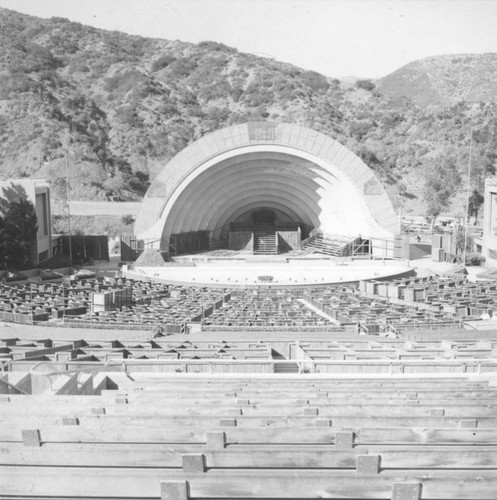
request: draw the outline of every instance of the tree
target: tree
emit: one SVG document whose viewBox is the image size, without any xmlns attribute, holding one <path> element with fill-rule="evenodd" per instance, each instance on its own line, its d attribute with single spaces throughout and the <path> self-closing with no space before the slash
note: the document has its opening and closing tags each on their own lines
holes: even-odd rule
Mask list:
<svg viewBox="0 0 497 500">
<path fill-rule="evenodd" d="M 134 223 L 135 222 L 135 218 L 130 214 L 126 214 L 121 217 L 121 222 L 125 225 L 130 225 Z"/>
<path fill-rule="evenodd" d="M 450 207 L 454 195 L 461 181 L 461 178 L 454 158 L 446 155 L 438 165 L 429 165 L 426 171 L 424 191 L 424 199 L 426 203 L 426 212 L 428 216 L 432 217 L 432 230 L 436 219 L 442 212 Z"/>
<path fill-rule="evenodd" d="M 474 221 L 474 225 L 478 224 L 477 223 L 478 216 L 480 209 L 484 202 L 484 196 L 476 189 L 474 189 L 469 198 L 468 209 L 468 216 L 474 216 L 475 220 Z"/>
<path fill-rule="evenodd" d="M 0 270 L 7 269 L 7 238 L 5 232 L 5 226 L 3 217 L 0 216 Z"/>
<path fill-rule="evenodd" d="M 0 248 L 0 266 L 4 269 L 23 269 L 28 268 L 34 265 L 33 259 L 34 255 L 35 243 L 37 237 L 38 223 L 35 209 L 32 203 L 25 198 L 20 199 L 9 202 L 3 212 L 3 217 L 0 217 L 0 239 L 2 242 Z"/>
</svg>

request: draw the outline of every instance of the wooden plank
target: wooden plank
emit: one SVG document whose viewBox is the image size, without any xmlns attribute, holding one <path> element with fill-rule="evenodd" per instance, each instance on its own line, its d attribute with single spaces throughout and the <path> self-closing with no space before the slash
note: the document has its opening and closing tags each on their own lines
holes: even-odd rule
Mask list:
<svg viewBox="0 0 497 500">
<path fill-rule="evenodd" d="M 415 374 L 409 376 L 397 375 L 382 375 L 378 374 L 372 378 L 361 374 L 354 375 L 353 378 L 328 373 L 325 377 L 319 375 L 307 374 L 305 379 L 298 375 L 285 375 L 274 378 L 274 374 L 255 374 L 231 373 L 227 375 L 217 374 L 207 381 L 201 377 L 197 377 L 203 385 L 243 384 L 266 386 L 271 387 L 273 379 L 281 385 L 285 384 L 291 387 L 297 386 L 308 387 L 316 383 L 323 384 L 330 384 L 340 385 L 344 383 L 372 384 L 413 383 L 431 383 L 438 382 L 458 385 L 465 384 L 486 385 L 488 381 L 473 378 L 471 374 L 465 375 L 460 374 L 454 375 L 441 374 L 426 376 Z M 152 383 L 156 386 L 181 383 L 186 384 L 192 383 L 192 376 L 183 374 L 153 373 L 144 371 L 134 374 L 133 379 L 138 383 Z"/>
<path fill-rule="evenodd" d="M 469 397 L 484 396 L 493 397 L 497 396 L 497 388 L 461 384 L 447 385 L 441 383 L 398 385 L 400 384 L 384 384 L 377 386 L 371 386 L 367 384 L 353 383 L 345 383 L 335 386 L 324 383 L 318 383 L 303 387 L 296 384 L 292 386 L 278 384 L 277 380 L 270 386 L 254 384 L 243 384 L 203 385 L 196 379 L 189 384 L 173 382 L 163 387 L 157 387 L 152 383 L 146 386 L 137 383 L 131 382 L 122 385 L 120 389 L 139 396 L 162 397 L 173 397 L 187 394 L 194 398 L 217 397 L 227 392 L 242 392 L 246 395 L 264 397 L 282 397 L 287 398 L 300 397 L 320 391 L 327 392 L 329 396 L 344 396 L 352 394 L 361 397 L 365 396 L 372 397 L 384 397 L 385 393 L 402 396 L 410 392 L 418 392 L 420 396 L 433 398 L 437 396 L 444 397 Z M 39 395 L 30 395 L 34 399 L 40 399 L 44 397 L 55 398 L 55 396 Z M 88 398 L 97 398 L 100 396 L 88 396 Z M 106 374 L 112 378 L 112 373 Z M 59 398 L 64 398 L 62 394 Z"/>
<path fill-rule="evenodd" d="M 354 394 L 349 397 L 330 394 L 321 396 L 317 393 L 291 397 L 282 397 L 274 398 L 269 395 L 249 395 L 239 391 L 235 396 L 231 395 L 223 397 L 194 397 L 190 395 L 170 397 L 164 396 L 144 396 L 126 395 L 129 404 L 167 404 L 194 405 L 222 405 L 231 404 L 241 399 L 249 400 L 251 404 L 267 405 L 277 400 L 279 405 L 293 405 L 303 400 L 313 404 L 330 405 L 359 404 L 384 404 L 388 405 L 405 403 L 406 395 L 393 395 L 373 396 L 369 395 L 361 397 Z M 476 404 L 487 405 L 497 405 L 497 396 L 469 396 L 465 397 L 457 396 L 445 396 L 425 398 L 421 395 L 415 395 L 420 405 L 434 406 L 449 405 L 472 405 Z M 113 397 L 109 396 L 108 400 L 112 401 Z"/>
<path fill-rule="evenodd" d="M 272 391 L 276 392 L 278 388 L 283 392 L 287 391 L 291 392 L 298 391 L 305 392 L 319 387 L 325 390 L 340 392 L 346 391 L 353 387 L 363 392 L 372 391 L 380 391 L 385 389 L 408 390 L 416 389 L 430 391 L 447 391 L 456 390 L 469 391 L 473 390 L 480 391 L 486 390 L 493 391 L 496 390 L 488 386 L 488 382 L 482 383 L 474 383 L 466 381 L 447 383 L 442 380 L 401 381 L 379 382 L 345 379 L 335 382 L 329 382 L 325 378 L 315 380 L 311 383 L 301 383 L 298 379 L 286 380 L 275 378 L 274 382 L 262 383 L 256 380 L 237 381 L 233 380 L 225 380 L 221 383 L 212 377 L 207 380 L 211 383 L 207 383 L 191 374 L 192 380 L 186 381 L 179 379 L 172 379 L 163 381 L 157 380 L 151 380 L 144 383 L 140 380 L 133 381 L 129 386 L 134 390 L 152 392 L 163 392 L 178 390 L 208 391 L 227 390 Z M 112 378 L 112 372 L 106 373 Z M 165 378 L 168 374 L 163 374 Z"/>
<path fill-rule="evenodd" d="M 366 399 L 346 398 L 342 400 L 337 400 L 333 398 L 313 398 L 309 397 L 278 400 L 277 405 L 273 399 L 252 398 L 248 399 L 242 396 L 212 399 L 176 398 L 161 399 L 147 398 L 134 399 L 127 396 L 117 396 L 86 401 L 77 400 L 73 402 L 65 401 L 47 400 L 50 409 L 61 411 L 69 409 L 82 410 L 98 406 L 115 407 L 116 398 L 125 398 L 130 412 L 136 408 L 151 409 L 158 407 L 164 410 L 169 408 L 189 410 L 197 408 L 216 409 L 248 406 L 254 408 L 267 410 L 276 414 L 286 411 L 296 411 L 303 405 L 312 405 L 317 406 L 327 411 L 338 407 L 359 407 L 371 408 L 373 412 L 377 409 L 383 407 L 400 409 L 406 405 L 406 400 L 415 400 L 416 408 L 424 408 L 427 412 L 431 408 L 445 408 L 454 412 L 476 407 L 492 409 L 497 413 L 497 398 L 493 399 L 475 400 L 456 398 L 450 400 L 441 398 L 428 401 L 420 400 L 416 397 L 395 399 Z M 22 400 L 17 399 L 0 405 L 0 413 L 43 410 L 45 405 L 38 400 L 31 400 L 29 396 Z"/>
<path fill-rule="evenodd" d="M 195 428 L 190 426 L 176 427 L 158 427 L 154 428 L 118 426 L 111 427 L 55 426 L 47 426 L 39 429 L 42 443 L 73 442 L 96 443 L 100 442 L 131 443 L 206 443 L 206 431 L 225 431 L 227 443 L 248 443 L 333 444 L 337 430 L 330 427 L 326 428 L 312 427 L 298 429 L 290 427 L 273 428 L 249 427 L 244 428 L 236 427 Z M 497 429 L 462 429 L 390 428 L 361 428 L 356 430 L 355 443 L 364 445 L 375 444 L 415 443 L 422 444 L 471 444 L 484 443 L 488 445 L 497 445 Z M 1 442 L 22 441 L 22 428 L 10 426 L 0 429 Z"/>
<path fill-rule="evenodd" d="M 324 374 L 317 378 L 311 374 L 306 374 L 305 379 L 298 375 L 292 377 L 272 374 L 275 383 L 281 388 L 290 390 L 299 389 L 303 390 L 318 385 L 337 389 L 353 385 L 372 389 L 383 387 L 412 387 L 413 385 L 429 387 L 437 383 L 442 389 L 461 387 L 471 389 L 483 388 L 488 387 L 488 380 L 465 377 L 444 377 L 441 373 L 440 377 L 410 377 L 393 374 L 386 378 L 340 377 L 335 377 L 331 374 Z M 178 385 L 195 387 L 197 382 L 199 387 L 225 387 L 232 386 L 269 389 L 275 388 L 271 382 L 272 378 L 262 374 L 257 378 L 252 377 L 248 374 L 244 377 L 239 377 L 237 373 L 229 373 L 234 377 L 228 377 L 221 374 L 215 374 L 207 380 L 197 377 L 193 374 L 185 375 L 168 373 L 162 373 L 158 376 L 149 377 L 146 372 L 139 372 L 133 375 L 133 387 L 144 387 L 148 390 L 161 390 Z M 110 376 L 113 372 L 107 372 Z"/>
<path fill-rule="evenodd" d="M 93 469 L 73 467 L 60 468 L 54 467 L 0 466 L 0 490 L 4 496 L 73 496 L 158 498 L 160 489 L 160 480 L 189 481 L 190 495 L 195 498 L 299 498 L 303 499 L 320 498 L 348 498 L 389 499 L 394 482 L 419 481 L 423 484 L 423 497 L 431 499 L 473 500 L 494 498 L 497 487 L 497 470 L 436 470 L 428 472 L 424 470 L 387 470 L 374 475 L 359 475 L 353 470 L 329 469 L 321 470 L 245 470 L 239 469 L 225 470 L 213 469 L 203 473 L 185 473 L 171 469 L 151 469 L 107 468 Z"/>
<path fill-rule="evenodd" d="M 280 404 L 293 403 L 297 400 L 308 399 L 325 402 L 332 401 L 338 404 L 347 401 L 354 401 L 378 403 L 388 400 L 395 402 L 401 402 L 408 398 L 415 398 L 426 404 L 441 400 L 451 402 L 466 402 L 497 403 L 497 393 L 484 392 L 463 394 L 456 391 L 449 392 L 423 393 L 415 390 L 402 393 L 395 391 L 390 392 L 387 390 L 375 393 L 362 393 L 352 389 L 348 392 L 337 393 L 315 389 L 304 393 L 298 392 L 294 394 L 289 393 L 253 392 L 228 390 L 224 393 L 215 391 L 209 394 L 205 393 L 197 395 L 184 391 L 179 391 L 168 393 L 150 393 L 146 391 L 129 391 L 125 390 L 113 391 L 105 391 L 102 396 L 59 395 L 55 396 L 47 395 L 43 397 L 36 395 L 11 394 L 11 405 L 30 405 L 35 406 L 48 401 L 53 404 L 61 406 L 69 404 L 74 405 L 91 403 L 96 404 L 103 400 L 111 400 L 119 395 L 126 395 L 130 401 L 146 403 L 160 401 L 165 403 L 172 402 L 202 402 L 202 404 L 212 404 L 239 399 L 248 399 L 262 404 L 277 400 Z"/>
<path fill-rule="evenodd" d="M 9 415 L 21 415 L 27 413 L 41 416 L 50 414 L 62 416 L 73 415 L 89 415 L 93 407 L 105 407 L 105 413 L 109 415 L 159 416 L 178 415 L 217 416 L 228 415 L 250 415 L 278 417 L 294 416 L 303 414 L 303 409 L 301 405 L 254 405 L 248 404 L 206 405 L 182 406 L 181 404 L 161 405 L 152 404 L 148 405 L 116 404 L 100 401 L 98 405 L 64 404 L 60 406 L 55 404 L 46 404 L 42 406 L 26 406 L 6 403 L 0 405 L 0 418 L 4 418 Z M 415 403 L 402 405 L 371 404 L 323 405 L 318 406 L 320 416 L 334 417 L 351 415 L 362 416 L 429 416 L 432 406 Z M 467 404 L 469 405 L 444 405 L 445 417 L 474 418 L 497 415 L 497 406 Z"/>
<path fill-rule="evenodd" d="M 366 446 L 358 446 L 351 450 L 337 450 L 331 447 L 300 445 L 230 445 L 226 449 L 217 451 L 206 451 L 204 445 L 177 445 L 102 443 L 48 443 L 36 448 L 28 447 L 16 443 L 0 444 L 0 465 L 84 466 L 149 467 L 182 468 L 181 454 L 204 453 L 207 468 L 356 468 L 356 455 L 362 454 L 381 455 L 381 469 L 400 468 L 428 468 L 432 469 L 447 468 L 493 468 L 497 467 L 497 446 L 452 446 L 448 447 L 420 446 L 387 447 L 383 445 Z"/>
<path fill-rule="evenodd" d="M 272 394 L 277 397 L 279 393 L 292 398 L 295 394 L 304 395 L 317 390 L 321 390 L 336 394 L 346 394 L 353 390 L 360 395 L 382 395 L 387 391 L 401 393 L 412 391 L 429 394 L 444 394 L 451 395 L 455 393 L 460 393 L 469 395 L 476 394 L 496 394 L 496 390 L 478 386 L 454 385 L 448 386 L 434 382 L 430 384 L 419 385 L 415 384 L 403 386 L 395 385 L 370 386 L 366 384 L 344 384 L 336 387 L 325 384 L 317 384 L 307 387 L 293 386 L 281 386 L 276 382 L 272 387 L 254 385 L 241 387 L 235 384 L 226 384 L 222 386 L 206 386 L 204 391 L 204 386 L 187 385 L 181 384 L 163 388 L 136 386 L 126 387 L 127 391 L 153 395 L 166 394 L 191 394 L 198 397 L 232 391 L 254 394 Z"/>
<path fill-rule="evenodd" d="M 342 400 L 349 396 L 360 399 L 372 399 L 389 397 L 402 399 L 414 394 L 420 399 L 430 400 L 439 398 L 450 399 L 458 398 L 479 399 L 497 399 L 497 391 L 483 390 L 463 390 L 459 388 L 444 390 L 432 388 L 432 390 L 424 390 L 414 387 L 401 390 L 394 388 L 387 388 L 376 390 L 365 390 L 356 386 L 352 386 L 348 389 L 338 390 L 318 386 L 303 390 L 283 390 L 279 391 L 274 389 L 270 390 L 245 390 L 235 387 L 227 387 L 214 390 L 202 390 L 178 387 L 174 390 L 160 391 L 137 390 L 127 387 L 114 391 L 103 391 L 102 397 L 112 397 L 114 393 L 126 393 L 132 400 L 171 399 L 194 399 L 207 401 L 234 397 L 287 400 L 300 399 L 306 397 L 324 397 Z M 22 401 L 28 399 L 34 401 L 42 401 L 47 399 L 61 402 L 73 400 L 77 401 L 82 400 L 84 396 L 70 395 L 29 395 L 13 394 L 13 401 Z M 96 401 L 102 396 L 86 396 L 88 401 Z"/>
<path fill-rule="evenodd" d="M 160 426 L 169 427 L 197 427 L 206 429 L 219 426 L 221 417 L 205 415 L 201 416 L 183 415 L 161 416 L 123 415 L 78 415 L 79 424 L 86 427 L 119 426 L 156 427 Z M 334 417 L 330 420 L 333 429 L 345 427 L 349 428 L 374 427 L 398 427 L 405 428 L 416 427 L 439 428 L 459 428 L 463 419 L 455 417 L 433 416 L 362 416 L 347 415 Z M 323 417 L 302 415 L 282 417 L 240 415 L 232 418 L 236 418 L 236 424 L 238 428 L 257 427 L 282 428 L 294 427 L 297 432 L 300 427 L 315 427 L 317 419 Z M 24 413 L 22 414 L 8 414 L 3 417 L 0 432 L 9 427 L 22 428 L 35 428 L 48 425 L 61 425 L 65 415 L 54 415 L 50 414 L 38 415 Z M 477 422 L 478 429 L 497 429 L 497 416 L 495 417 L 478 417 Z M 73 418 L 74 412 L 67 415 Z"/>
</svg>

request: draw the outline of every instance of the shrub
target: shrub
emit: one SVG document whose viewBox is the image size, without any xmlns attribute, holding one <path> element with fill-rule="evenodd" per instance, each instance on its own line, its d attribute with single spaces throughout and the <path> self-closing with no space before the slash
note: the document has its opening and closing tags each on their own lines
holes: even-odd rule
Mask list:
<svg viewBox="0 0 497 500">
<path fill-rule="evenodd" d="M 478 266 L 482 265 L 485 261 L 485 257 L 479 253 L 475 252 L 471 252 L 471 253 L 466 254 L 465 263 L 465 265 L 470 266 Z"/>
<path fill-rule="evenodd" d="M 238 51 L 221 43 L 212 41 L 201 41 L 197 46 L 202 49 L 206 49 L 210 52 L 222 52 L 235 53 Z"/>
<path fill-rule="evenodd" d="M 461 257 L 461 255 L 457 254 L 458 255 L 451 253 L 446 253 L 445 256 L 445 261 L 451 263 L 456 264 L 460 264 L 462 260 Z"/>
<path fill-rule="evenodd" d="M 130 214 L 126 214 L 121 217 L 121 222 L 126 225 L 130 225 L 134 223 L 135 221 L 134 217 Z"/>
<path fill-rule="evenodd" d="M 166 67 L 170 64 L 176 60 L 177 59 L 173 56 L 169 54 L 162 54 L 164 55 L 160 56 L 157 60 L 152 63 L 152 67 L 151 68 L 153 72 L 157 72 Z"/>
<path fill-rule="evenodd" d="M 366 121 L 355 121 L 355 120 L 351 123 L 350 130 L 351 134 L 355 137 L 359 139 L 362 139 L 373 127 L 373 125 L 370 120 Z"/>
<path fill-rule="evenodd" d="M 320 91 L 325 92 L 329 89 L 329 84 L 325 76 L 321 75 L 321 74 L 314 71 L 305 71 L 300 77 L 304 85 L 305 85 L 314 91 Z"/>
<path fill-rule="evenodd" d="M 124 94 L 137 85 L 145 80 L 146 76 L 138 70 L 133 68 L 117 74 L 111 77 L 106 79 L 104 85 L 104 89 L 109 92 L 115 92 Z"/>
<path fill-rule="evenodd" d="M 168 70 L 173 78 L 180 79 L 184 78 L 190 75 L 197 67 L 197 62 L 191 59 L 187 58 L 178 58 L 168 66 Z"/>
<path fill-rule="evenodd" d="M 139 115 L 136 107 L 129 105 L 124 105 L 117 108 L 116 111 L 115 116 L 118 121 L 129 126 L 133 128 L 139 128 L 143 127 L 143 119 Z"/>
<path fill-rule="evenodd" d="M 356 82 L 356 86 L 357 88 L 369 91 L 371 91 L 375 89 L 375 84 L 370 80 L 366 80 L 368 79 L 364 80 L 359 80 Z"/>
</svg>

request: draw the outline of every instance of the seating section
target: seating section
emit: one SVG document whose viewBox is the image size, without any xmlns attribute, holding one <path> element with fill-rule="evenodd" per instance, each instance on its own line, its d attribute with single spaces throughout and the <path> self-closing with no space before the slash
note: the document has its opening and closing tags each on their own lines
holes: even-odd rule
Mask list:
<svg viewBox="0 0 497 500">
<path fill-rule="evenodd" d="M 497 387 L 482 375 L 435 376 L 375 376 L 367 373 L 355 378 L 317 377 L 310 375 L 255 376 L 251 375 L 207 376 L 137 372 L 126 374 L 110 371 L 95 372 L 89 380 L 58 381 L 63 375 L 40 370 L 39 376 L 54 376 L 51 387 L 65 387 L 66 393 L 52 396 L 18 394 L 12 384 L 10 392 L 0 396 L 0 499 L 24 498 L 44 500 L 65 498 L 186 500 L 191 499 L 284 499 L 343 498 L 366 499 L 493 499 L 497 490 Z M 75 393 L 68 395 L 70 384 Z"/>
<path fill-rule="evenodd" d="M 29 372 L 39 365 L 50 364 L 50 370 L 71 370 L 92 369 L 112 366 L 128 373 L 144 369 L 150 372 L 206 372 L 211 373 L 240 372 L 279 373 L 283 372 L 306 373 L 361 373 L 365 371 L 388 374 L 429 372 L 434 373 L 476 373 L 497 372 L 497 339 L 437 340 L 410 341 L 358 336 L 346 333 L 332 341 L 326 338 L 294 341 L 274 338 L 267 341 L 184 340 L 172 341 L 159 338 L 148 341 L 83 341 L 21 340 L 10 338 L 0 340 L 0 367 L 9 372 Z"/>
<path fill-rule="evenodd" d="M 359 373 L 364 370 L 380 373 L 419 373 L 423 372 L 440 373 L 453 372 L 468 373 L 497 372 L 497 340 L 436 340 L 410 341 L 385 339 L 381 341 L 358 339 L 351 341 L 300 341 L 291 345 L 291 358 L 299 361 L 300 370 L 321 373 Z"/>
<path fill-rule="evenodd" d="M 205 330 L 216 329 L 220 326 L 237 327 L 280 327 L 284 329 L 291 327 L 314 327 L 319 326 L 324 327 L 333 325 L 328 318 L 321 316 L 305 305 L 299 297 L 303 296 L 303 291 L 296 291 L 273 289 L 258 290 L 253 288 L 246 290 L 231 290 L 231 301 L 224 304 L 223 308 L 217 310 L 204 321 Z"/>
<path fill-rule="evenodd" d="M 497 283 L 470 283 L 463 277 L 442 279 L 430 277 L 307 289 L 213 289 L 128 280 L 82 279 L 72 282 L 0 286 L 0 316 L 5 320 L 37 324 L 125 329 L 130 332 L 98 331 L 85 339 L 74 339 L 65 332 L 54 340 L 40 337 L 41 328 L 16 327 L 22 339 L 2 333 L 0 347 L 0 500 L 193 500 L 305 499 L 492 500 L 497 490 L 497 331 L 466 330 L 463 323 L 494 310 Z"/>
<path fill-rule="evenodd" d="M 109 341 L 87 342 L 83 340 L 74 341 L 32 340 L 21 340 L 14 338 L 0 339 L 0 367 L 12 372 L 29 371 L 41 363 L 49 363 L 50 369 L 68 370 L 107 366 L 111 364 L 115 366 L 121 365 L 129 371 L 136 370 L 142 362 L 147 361 L 146 367 L 150 371 L 156 370 L 160 372 L 169 371 L 185 372 L 216 371 L 256 371 L 260 361 L 273 361 L 273 352 L 269 343 L 258 341 L 240 341 L 236 342 L 214 341 L 169 341 L 157 339 L 146 341 Z M 273 365 L 269 362 L 265 367 L 261 365 L 260 371 L 273 372 Z M 250 362 L 242 365 L 230 364 L 230 360 L 245 360 Z M 156 364 L 151 364 L 150 360 L 157 360 Z"/>
<path fill-rule="evenodd" d="M 0 283 L 0 320 L 31 324 L 45 322 L 53 324 L 62 323 L 66 326 L 86 326 L 92 328 L 102 328 L 151 329 L 159 324 L 165 331 L 184 332 L 186 322 L 199 321 L 230 300 L 230 293 L 219 289 L 174 286 L 160 283 L 115 279 L 97 279 L 93 278 L 46 285 L 33 283 L 11 286 Z M 118 292 L 129 293 L 130 300 L 126 302 L 115 298 Z"/>
<path fill-rule="evenodd" d="M 478 320 L 482 317 L 497 315 L 497 282 L 471 283 L 462 275 L 456 278 L 413 278 L 385 281 L 362 281 L 358 284 L 328 286 L 319 288 L 273 288 L 269 287 L 224 289 L 171 285 L 147 281 L 114 279 L 81 279 L 69 282 L 44 284 L 33 283 L 12 285 L 0 284 L 0 320 L 31 324 L 74 326 L 94 329 L 98 328 L 157 331 L 164 333 L 185 333 L 193 322 L 204 331 L 250 331 L 351 332 L 398 337 L 404 331 L 420 329 L 464 328 L 464 322 Z"/>
<path fill-rule="evenodd" d="M 383 282 L 373 281 L 365 281 L 360 283 L 360 295 L 371 297 L 381 297 L 398 304 L 414 305 L 424 311 L 449 313 L 455 316 L 467 319 L 472 318 L 477 318 L 484 313 L 497 311 L 497 284 L 496 280 L 474 283 L 469 281 L 463 276 L 455 278 L 441 278 L 437 276 L 431 276 L 424 278 L 413 278 Z"/>
<path fill-rule="evenodd" d="M 479 320 L 483 313 L 497 311 L 497 285 L 495 281 L 484 283 L 471 283 L 463 276 L 455 278 L 443 278 L 432 276 L 425 278 L 413 278 L 385 281 L 360 281 L 358 289 L 354 286 L 309 290 L 304 293 L 304 299 L 342 324 L 357 324 L 360 332 L 371 334 L 396 334 L 409 330 L 422 329 L 463 328 L 463 321 Z"/>
</svg>

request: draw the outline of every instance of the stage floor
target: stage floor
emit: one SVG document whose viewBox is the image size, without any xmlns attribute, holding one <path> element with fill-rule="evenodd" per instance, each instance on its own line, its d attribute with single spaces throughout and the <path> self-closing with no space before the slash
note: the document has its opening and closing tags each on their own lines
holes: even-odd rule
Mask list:
<svg viewBox="0 0 497 500">
<path fill-rule="evenodd" d="M 197 262 L 168 265 L 157 267 L 136 267 L 124 273 L 129 278 L 150 278 L 175 284 L 233 287 L 249 287 L 270 286 L 275 287 L 304 286 L 316 286 L 341 283 L 354 282 L 367 279 L 381 279 L 397 277 L 412 274 L 414 270 L 404 262 L 384 261 L 339 261 L 312 258 L 312 259 L 280 260 L 276 259 L 256 259 Z"/>
</svg>

